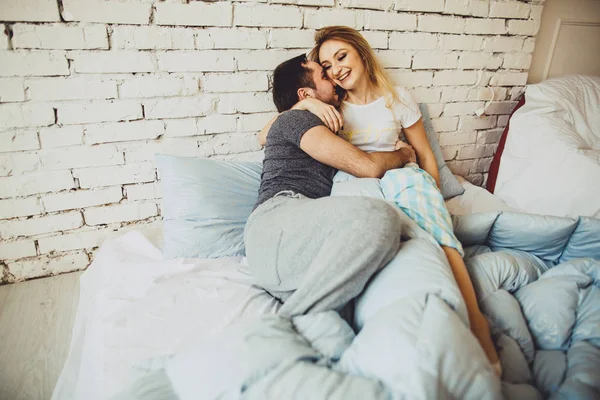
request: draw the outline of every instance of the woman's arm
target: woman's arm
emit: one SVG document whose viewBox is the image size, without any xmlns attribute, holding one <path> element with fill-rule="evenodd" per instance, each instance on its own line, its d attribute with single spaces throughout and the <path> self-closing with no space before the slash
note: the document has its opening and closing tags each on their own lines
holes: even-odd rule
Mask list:
<svg viewBox="0 0 600 400">
<path fill-rule="evenodd" d="M 412 146 L 416 153 L 419 166 L 434 178 L 439 189 L 440 187 L 440 183 L 439 172 L 434 154 L 429 143 L 422 119 L 419 119 L 416 123 L 409 127 L 403 129 L 408 143 Z"/>
</svg>

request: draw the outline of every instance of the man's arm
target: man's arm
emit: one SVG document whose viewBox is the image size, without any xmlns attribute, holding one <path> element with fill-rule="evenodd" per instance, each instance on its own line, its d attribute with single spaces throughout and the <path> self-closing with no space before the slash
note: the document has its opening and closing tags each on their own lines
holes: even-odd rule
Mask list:
<svg viewBox="0 0 600 400">
<path fill-rule="evenodd" d="M 278 118 L 279 114 L 278 114 L 269 121 L 265 127 L 263 127 L 259 134 L 258 138 L 260 147 L 261 146 L 265 146 L 268 133 L 271 127 L 277 118 Z"/>
<path fill-rule="evenodd" d="M 313 158 L 320 162 L 358 177 L 362 177 L 381 178 L 387 170 L 400 168 L 408 162 L 412 162 L 416 161 L 416 157 L 412 148 L 404 147 L 399 150 L 391 152 L 382 152 L 366 153 L 348 142 L 332 133 L 329 129 L 324 126 L 317 126 L 308 130 L 302 137 L 300 141 L 300 148 Z"/>
</svg>

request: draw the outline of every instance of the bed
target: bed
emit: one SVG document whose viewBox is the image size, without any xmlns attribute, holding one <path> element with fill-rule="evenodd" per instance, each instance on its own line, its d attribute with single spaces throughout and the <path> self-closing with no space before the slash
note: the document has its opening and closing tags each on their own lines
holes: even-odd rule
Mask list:
<svg viewBox="0 0 600 400">
<path fill-rule="evenodd" d="M 547 80 L 541 83 L 527 86 L 525 94 L 510 119 L 501 141 L 490 170 L 487 188 L 507 204 L 524 212 L 545 215 L 576 217 L 581 216 L 600 218 L 600 77 L 589 77 L 576 75 Z"/>
</svg>

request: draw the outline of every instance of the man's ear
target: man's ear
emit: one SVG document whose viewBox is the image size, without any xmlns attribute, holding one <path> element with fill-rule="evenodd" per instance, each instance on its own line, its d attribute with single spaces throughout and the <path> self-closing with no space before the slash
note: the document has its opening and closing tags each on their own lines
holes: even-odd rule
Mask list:
<svg viewBox="0 0 600 400">
<path fill-rule="evenodd" d="M 308 88 L 299 88 L 297 92 L 297 93 L 299 100 L 303 100 L 310 97 L 314 97 L 312 89 Z"/>
</svg>

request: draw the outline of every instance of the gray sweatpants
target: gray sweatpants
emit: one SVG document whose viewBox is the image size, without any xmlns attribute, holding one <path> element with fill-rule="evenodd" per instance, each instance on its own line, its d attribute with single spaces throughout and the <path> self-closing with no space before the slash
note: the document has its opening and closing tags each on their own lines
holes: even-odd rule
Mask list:
<svg viewBox="0 0 600 400">
<path fill-rule="evenodd" d="M 247 261 L 257 283 L 284 303 L 280 310 L 281 315 L 292 316 L 333 309 L 338 311 L 361 292 L 371 276 L 390 261 L 396 254 L 400 246 L 401 222 L 397 212 L 391 204 L 381 200 L 364 197 L 326 197 L 314 200 L 291 192 L 284 192 L 260 205 L 251 215 L 247 222 L 244 235 Z"/>
</svg>

